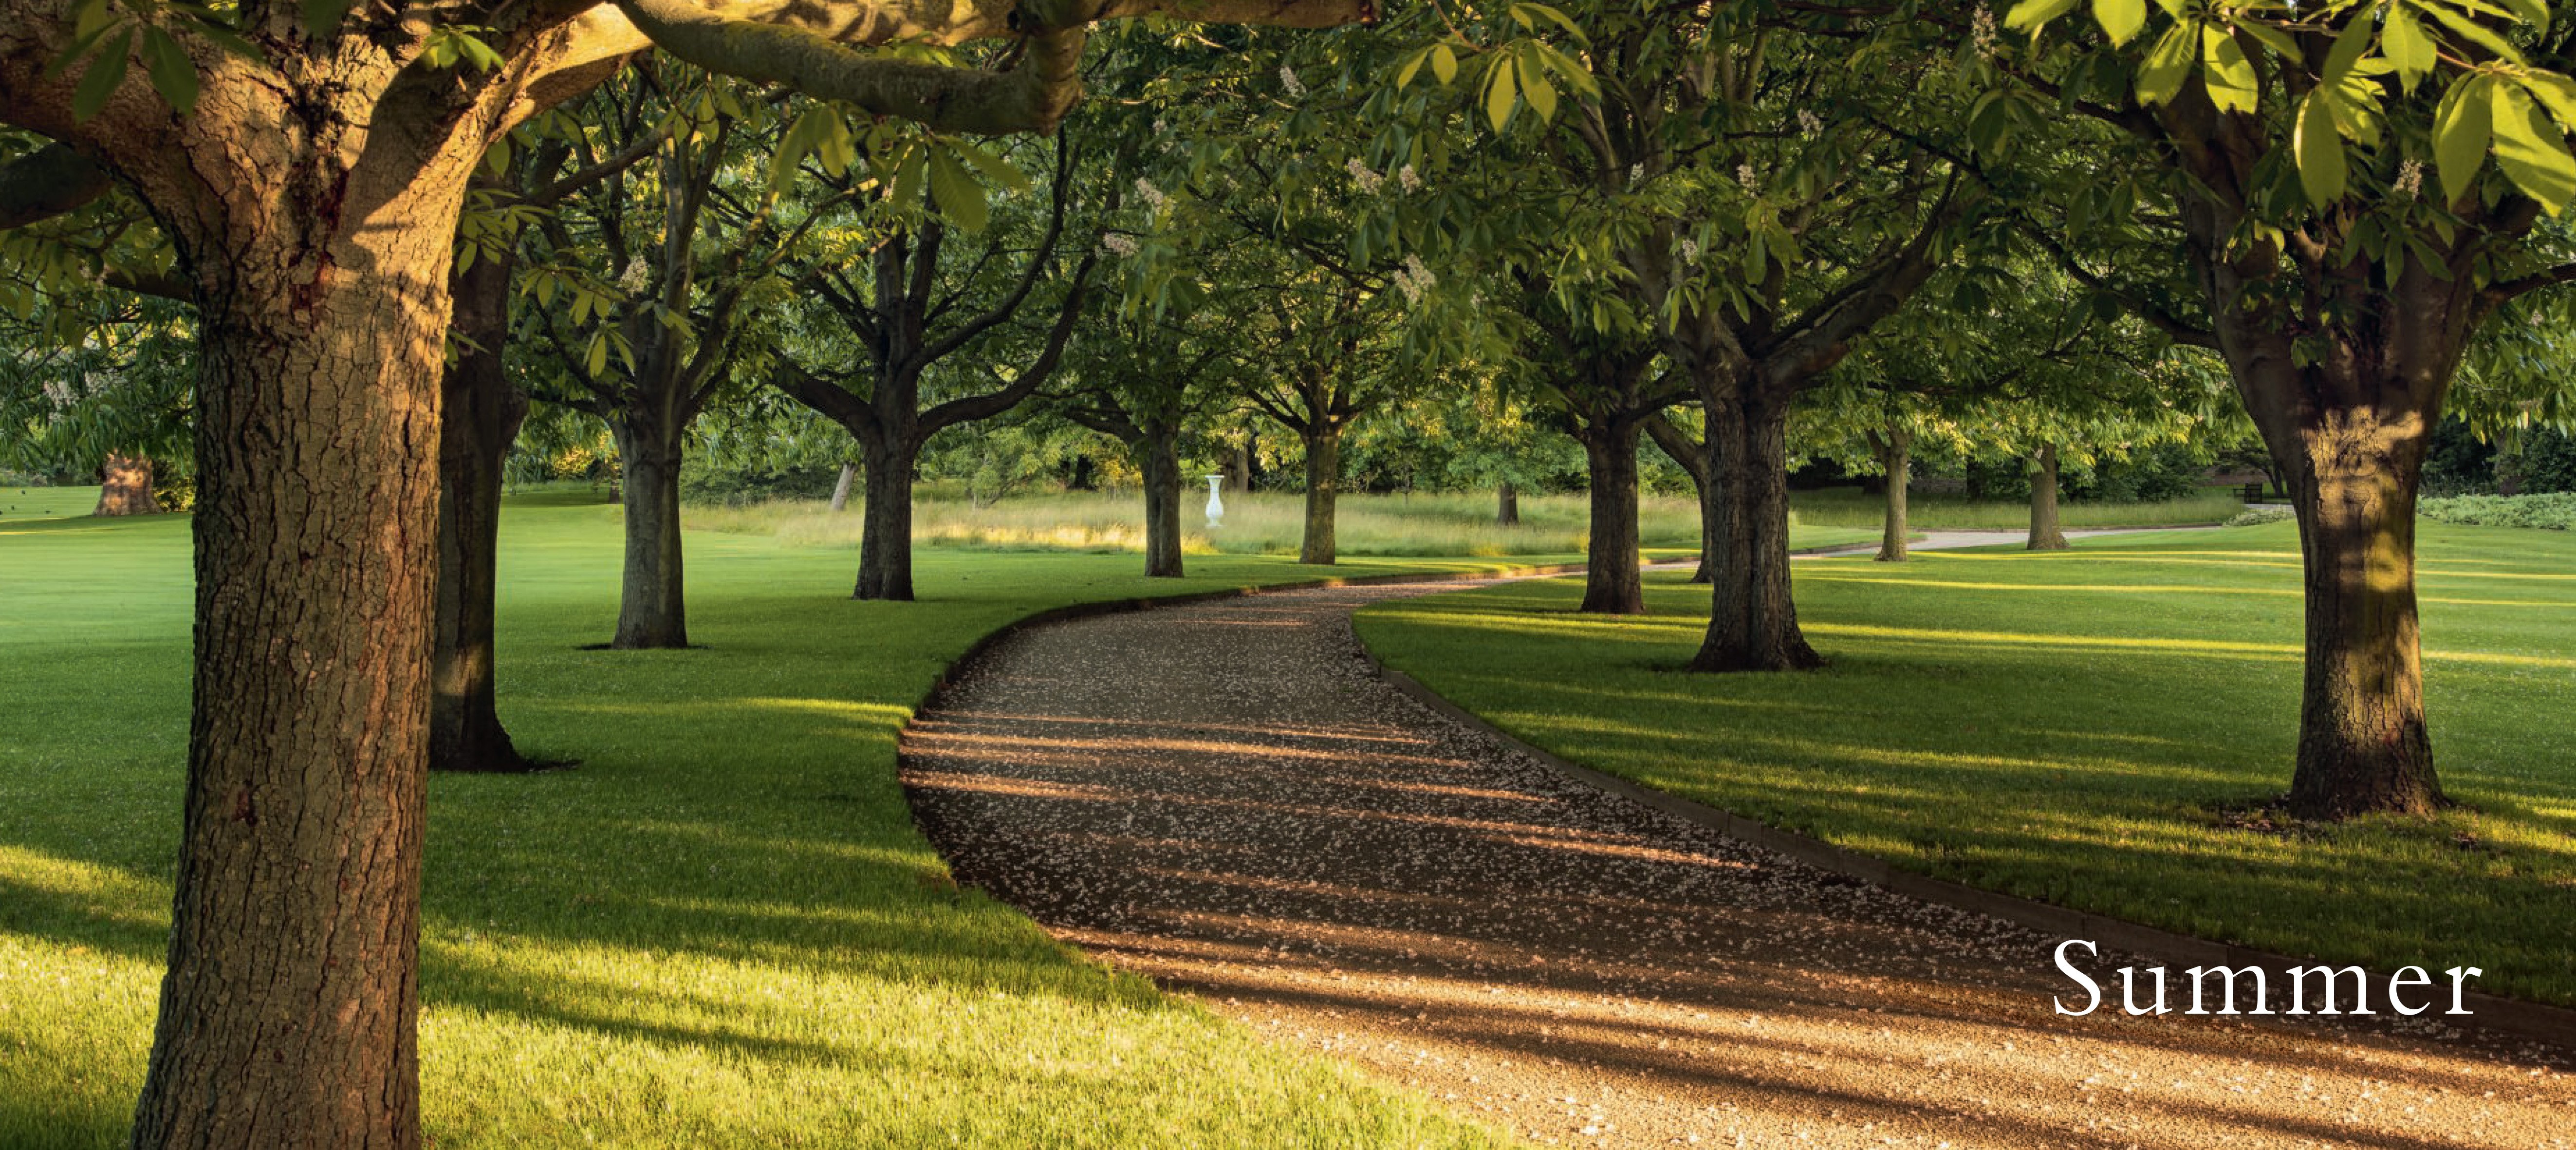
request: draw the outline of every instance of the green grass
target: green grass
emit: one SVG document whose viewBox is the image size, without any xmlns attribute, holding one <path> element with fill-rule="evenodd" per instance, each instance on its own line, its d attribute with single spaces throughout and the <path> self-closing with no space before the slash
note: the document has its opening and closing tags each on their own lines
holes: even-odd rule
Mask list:
<svg viewBox="0 0 2576 1150">
<path fill-rule="evenodd" d="M 2208 490 L 2184 499 L 2150 503 L 2061 503 L 2061 525 L 2067 529 L 2207 525 L 2221 523 L 2244 508 L 2234 488 Z M 2030 510 L 2026 501 L 1969 500 L 1962 496 L 1917 491 L 1909 494 L 1909 526 L 1916 530 L 2027 530 Z M 1792 511 L 1800 522 L 1817 527 L 1876 528 L 1882 523 L 1884 499 L 1852 487 L 1792 492 Z"/>
<path fill-rule="evenodd" d="M 2429 821 L 2390 819 L 2270 832 L 2221 825 L 2220 808 L 2285 792 L 2295 743 L 2302 627 L 2295 529 L 2291 524 L 2087 541 L 2071 553 L 1921 553 L 1903 567 L 1846 558 L 1797 565 L 1798 615 L 1832 666 L 1817 674 L 1703 677 L 1672 671 L 1695 649 L 1708 612 L 1707 590 L 1653 576 L 1647 618 L 1573 616 L 1580 589 L 1559 579 L 1379 605 L 1361 616 L 1362 637 L 1389 663 L 1518 736 L 1576 761 L 1945 878 L 2254 947 L 2381 965 L 2482 966 L 2484 989 L 2576 1005 L 2576 539 L 2551 532 L 2422 525 L 2427 700 L 2442 781 L 2465 808 Z"/>
<path fill-rule="evenodd" d="M 688 538 L 693 636 L 706 650 L 644 653 L 578 650 L 609 636 L 619 569 L 615 509 L 538 496 L 514 501 L 504 519 L 503 714 L 528 752 L 583 761 L 579 769 L 530 777 L 438 777 L 431 785 L 422 968 L 424 1121 L 434 1144 L 451 1147 L 1486 1145 L 1502 1138 L 1333 1062 L 1280 1047 L 1062 948 L 1014 910 L 956 886 L 914 827 L 892 770 L 895 733 L 943 665 L 981 635 L 1037 609 L 1076 601 L 1292 581 L 1329 573 L 1269 558 L 1196 558 L 1189 581 L 1144 581 L 1134 555 L 994 555 L 931 550 L 920 557 L 921 604 L 850 602 L 853 553 L 698 532 Z M 0 1145 L 16 1149 L 117 1146 L 143 1069 L 164 949 L 186 734 L 189 610 L 187 517 L 10 525 L 0 521 Z M 1487 562 L 1358 561 L 1339 574 L 1495 567 Z"/>
<path fill-rule="evenodd" d="M 84 486 L 0 487 L 0 531 L 21 521 L 86 516 L 97 506 L 100 490 L 97 485 Z"/>
<path fill-rule="evenodd" d="M 1581 553 L 1586 545 L 1588 510 L 1582 495 L 1525 496 L 1520 501 L 1521 525 L 1495 526 L 1492 495 L 1421 495 L 1345 495 L 1337 502 L 1336 547 L 1342 556 L 1406 557 L 1437 556 L 1498 557 Z M 997 551 L 1112 552 L 1142 550 L 1142 497 L 1133 491 L 1020 495 L 982 508 L 956 500 L 923 500 L 916 505 L 915 538 L 923 544 Z M 1296 555 L 1302 534 L 1302 495 L 1270 492 L 1226 495 L 1225 527 L 1211 532 L 1204 527 L 1204 488 L 1185 494 L 1183 516 L 1185 554 Z M 779 501 L 747 506 L 692 509 L 693 521 L 714 530 L 770 536 L 791 547 L 856 545 L 862 525 L 855 500 L 850 508 L 836 515 L 821 501 Z M 1641 503 L 1641 541 L 1650 550 L 1668 555 L 1698 547 L 1698 509 L 1689 498 L 1648 497 Z M 1793 546 L 1807 547 L 1874 541 L 1875 520 L 1864 529 L 1838 528 L 1793 530 Z"/>
</svg>

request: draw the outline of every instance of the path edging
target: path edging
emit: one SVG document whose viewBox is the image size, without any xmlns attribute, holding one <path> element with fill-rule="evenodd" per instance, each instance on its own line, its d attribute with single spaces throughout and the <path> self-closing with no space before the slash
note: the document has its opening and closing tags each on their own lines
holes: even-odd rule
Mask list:
<svg viewBox="0 0 2576 1150">
<path fill-rule="evenodd" d="M 2185 935 L 2120 919 L 1969 886 L 1902 869 L 1884 860 L 1574 763 L 1511 735 L 1392 667 L 1360 640 L 1362 653 L 1383 681 L 1435 712 L 1491 738 L 1562 775 L 1827 872 L 1853 878 L 1924 901 L 1997 918 L 2056 937 L 2090 939 L 2106 950 L 2123 950 L 2179 963 L 2262 967 L 2267 978 L 2286 978 L 2285 970 L 2320 962 Z M 2449 1025 L 2576 1047 L 2576 1010 L 2479 992 L 2466 992 L 2462 1002 L 2474 1012 L 2466 1016 L 2420 1015 Z M 2385 982 L 2386 974 L 2364 968 L 2373 981 Z"/>
</svg>

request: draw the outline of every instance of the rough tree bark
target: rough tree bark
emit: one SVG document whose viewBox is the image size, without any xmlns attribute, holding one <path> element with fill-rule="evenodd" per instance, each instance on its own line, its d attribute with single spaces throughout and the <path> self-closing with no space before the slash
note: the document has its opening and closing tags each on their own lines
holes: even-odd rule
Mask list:
<svg viewBox="0 0 2576 1150">
<path fill-rule="evenodd" d="M 1515 485 L 1507 480 L 1498 486 L 1496 522 L 1498 526 L 1518 526 L 1520 522 L 1518 491 Z"/>
<path fill-rule="evenodd" d="M 1339 448 L 1343 428 L 1327 420 L 1311 426 L 1302 433 L 1305 450 L 1305 481 L 1304 514 L 1299 563 L 1313 565 L 1333 565 L 1336 561 L 1336 515 L 1340 465 Z"/>
<path fill-rule="evenodd" d="M 2043 443 L 2031 463 L 2030 521 L 2026 549 L 2036 551 L 2068 550 L 2070 546 L 2061 528 L 2059 510 L 2060 466 L 2055 443 Z"/>
<path fill-rule="evenodd" d="M 1585 591 L 1579 612 L 1627 615 L 1644 613 L 1640 558 L 1638 424 L 1625 418 L 1614 418 L 1585 429 L 1579 437 L 1585 448 L 1589 483 L 1589 521 Z"/>
<path fill-rule="evenodd" d="M 437 587 L 434 612 L 429 765 L 433 771 L 510 772 L 532 770 L 535 765 L 519 754 L 497 715 L 494 647 L 500 498 L 507 451 L 528 411 L 527 399 L 507 380 L 501 353 L 510 333 L 508 305 L 513 262 L 508 255 L 486 255 L 454 279 L 454 330 L 461 339 L 443 381 L 444 416 L 438 453 L 441 485 Z"/>
<path fill-rule="evenodd" d="M 660 410 L 628 410 L 613 414 L 609 423 L 619 454 L 625 543 L 619 612 L 611 648 L 621 650 L 688 648 L 679 490 L 683 429 L 668 406 Z"/>
<path fill-rule="evenodd" d="M 1805 640 L 1794 609 L 1787 533 L 1786 432 L 1794 390 L 1745 380 L 1738 387 L 1702 395 L 1707 414 L 1708 506 L 1716 539 L 1711 624 L 1690 669 L 1711 672 L 1802 670 L 1822 666 L 1822 659 Z"/>
<path fill-rule="evenodd" d="M 1911 431 L 1892 427 L 1883 432 L 1873 431 L 1869 436 L 1885 475 L 1882 545 L 1874 559 L 1879 562 L 1903 563 L 1909 560 L 1909 501 Z"/>
<path fill-rule="evenodd" d="M 1245 493 L 1251 489 L 1256 465 L 1255 452 L 1256 429 L 1246 428 L 1243 441 L 1227 451 L 1222 471 L 1225 477 L 1222 481 L 1222 490 L 1226 493 Z"/>
<path fill-rule="evenodd" d="M 1184 489 L 1178 454 L 1178 428 L 1170 426 L 1147 428 L 1145 436 L 1134 448 L 1143 478 L 1146 513 L 1146 542 L 1145 575 L 1155 578 L 1179 578 L 1184 576 L 1181 521 Z"/>
<path fill-rule="evenodd" d="M 864 487 L 861 563 L 853 593 L 855 599 L 912 602 L 915 596 L 912 574 L 912 482 L 918 448 L 906 442 L 863 440 L 866 478 Z"/>
<path fill-rule="evenodd" d="M 100 496 L 92 514 L 99 517 L 118 517 L 156 514 L 161 510 L 153 494 L 154 465 L 148 457 L 110 452 L 102 468 L 103 478 Z"/>
</svg>

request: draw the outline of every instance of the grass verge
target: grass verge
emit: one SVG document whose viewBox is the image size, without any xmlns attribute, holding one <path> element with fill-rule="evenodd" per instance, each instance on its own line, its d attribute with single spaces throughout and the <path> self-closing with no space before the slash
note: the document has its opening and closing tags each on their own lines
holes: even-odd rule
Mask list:
<svg viewBox="0 0 2576 1150">
<path fill-rule="evenodd" d="M 2245 506 L 2231 491 L 2208 491 L 2178 500 L 2147 503 L 2061 503 L 2060 524 L 2066 529 L 2210 525 L 2226 521 Z M 1962 496 L 1918 491 L 1909 494 L 1909 526 L 1917 530 L 2026 530 L 2030 524 L 2028 503 L 2020 501 L 1969 500 Z M 1797 521 L 1818 528 L 1879 528 L 1883 521 L 1884 499 L 1851 487 L 1792 492 L 1791 505 Z"/>
<path fill-rule="evenodd" d="M 2294 526 L 2283 524 L 2167 536 L 2096 538 L 2067 553 L 1921 553 L 1902 567 L 1846 558 L 1798 564 L 1799 616 L 1832 665 L 1818 674 L 1706 677 L 1678 673 L 1706 625 L 1706 590 L 1651 576 L 1648 617 L 1618 619 L 1572 615 L 1580 588 L 1556 579 L 1383 604 L 1361 614 L 1361 635 L 1386 662 L 1517 736 L 1577 762 L 1956 881 L 2258 948 L 2381 965 L 2482 966 L 2482 989 L 2576 1005 L 2576 708 L 2576 541 L 2554 533 L 2423 525 L 2422 585 L 2428 702 L 2443 783 L 2465 807 L 2432 820 L 2377 819 L 2317 828 L 2230 810 L 2284 792 L 2295 741 L 2301 666 L 2300 576 Z"/>
<path fill-rule="evenodd" d="M 1033 611 L 1074 602 L 1393 571 L 1495 569 L 1499 562 L 1358 560 L 1328 571 L 1260 557 L 1194 559 L 1190 580 L 1142 580 L 1134 555 L 922 553 L 920 604 L 855 603 L 845 598 L 854 556 L 733 535 L 691 534 L 688 561 L 695 652 L 580 651 L 610 633 L 618 578 L 617 511 L 558 496 L 514 500 L 504 521 L 502 648 L 505 717 L 526 751 L 584 765 L 533 777 L 438 777 L 431 786 L 422 967 L 424 1122 L 434 1144 L 453 1147 L 1152 1146 L 1478 1146 L 1501 1137 L 1335 1063 L 1281 1048 L 1068 951 L 1014 910 L 956 886 L 913 826 L 893 770 L 894 735 L 943 665 L 981 636 Z M 190 606 L 186 516 L 134 521 L 58 520 L 0 540 L 0 1146 L 23 1150 L 120 1145 L 145 1061 L 164 950 L 185 745 Z"/>
</svg>

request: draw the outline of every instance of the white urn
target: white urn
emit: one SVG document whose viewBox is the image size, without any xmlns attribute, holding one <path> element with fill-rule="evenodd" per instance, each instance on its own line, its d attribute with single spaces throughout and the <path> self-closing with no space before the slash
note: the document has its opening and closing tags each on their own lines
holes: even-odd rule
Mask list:
<svg viewBox="0 0 2576 1150">
<path fill-rule="evenodd" d="M 1207 528 L 1212 529 L 1221 528 L 1224 506 L 1221 496 L 1221 486 L 1224 478 L 1223 474 L 1211 474 L 1206 476 L 1209 486 L 1209 495 L 1205 510 Z"/>
</svg>

